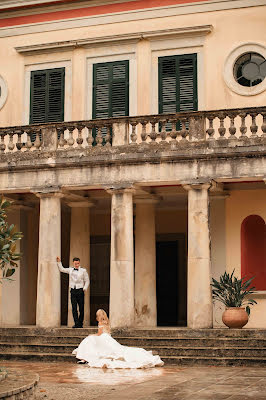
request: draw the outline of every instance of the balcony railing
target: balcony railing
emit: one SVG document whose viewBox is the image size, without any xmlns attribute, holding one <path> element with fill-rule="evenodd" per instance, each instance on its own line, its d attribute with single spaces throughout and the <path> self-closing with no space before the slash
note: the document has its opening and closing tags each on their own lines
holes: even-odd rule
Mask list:
<svg viewBox="0 0 266 400">
<path fill-rule="evenodd" d="M 116 146 L 138 146 L 145 145 L 149 147 L 153 144 L 171 146 L 176 149 L 190 146 L 196 142 L 204 146 L 246 146 L 259 143 L 266 138 L 266 107 L 252 107 L 254 108 L 233 109 L 210 111 L 189 112 L 172 114 L 148 115 L 144 116 L 116 118 L 69 122 L 43 124 L 0 128 L 1 143 L 0 141 L 0 153 L 25 152 L 63 151 L 75 148 L 91 151 L 92 148 L 108 148 Z"/>
</svg>

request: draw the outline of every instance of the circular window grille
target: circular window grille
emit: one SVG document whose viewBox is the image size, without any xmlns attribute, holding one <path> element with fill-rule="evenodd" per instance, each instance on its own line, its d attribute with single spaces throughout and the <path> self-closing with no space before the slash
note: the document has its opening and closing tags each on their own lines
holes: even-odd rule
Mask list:
<svg viewBox="0 0 266 400">
<path fill-rule="evenodd" d="M 242 86 L 248 87 L 252 87 L 257 85 L 261 83 L 264 79 L 266 75 L 266 59 L 261 55 L 257 53 L 253 52 L 249 52 L 242 55 L 236 60 L 234 67 L 234 76 L 236 81 Z"/>
</svg>

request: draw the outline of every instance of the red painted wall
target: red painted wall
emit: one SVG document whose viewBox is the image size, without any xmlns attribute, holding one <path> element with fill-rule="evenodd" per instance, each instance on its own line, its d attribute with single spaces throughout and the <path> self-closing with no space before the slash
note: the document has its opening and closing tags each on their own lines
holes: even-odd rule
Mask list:
<svg viewBox="0 0 266 400">
<path fill-rule="evenodd" d="M 135 1 L 125 2 L 110 4 L 99 6 L 92 6 L 84 8 L 65 10 L 38 14 L 36 10 L 35 11 L 36 13 L 31 15 L 15 17 L 12 17 L 0 19 L 0 27 L 4 27 L 28 24 L 43 22 L 48 21 L 62 20 L 72 18 L 76 18 L 89 16 L 96 15 L 101 15 L 120 12 L 130 11 L 167 6 L 180 4 L 187 3 L 202 2 L 204 0 L 137 0 Z"/>
<path fill-rule="evenodd" d="M 266 290 L 266 228 L 265 221 L 260 216 L 256 215 L 250 215 L 244 219 L 241 225 L 241 275 L 249 277 L 255 276 L 254 280 L 252 281 L 257 290 Z"/>
</svg>

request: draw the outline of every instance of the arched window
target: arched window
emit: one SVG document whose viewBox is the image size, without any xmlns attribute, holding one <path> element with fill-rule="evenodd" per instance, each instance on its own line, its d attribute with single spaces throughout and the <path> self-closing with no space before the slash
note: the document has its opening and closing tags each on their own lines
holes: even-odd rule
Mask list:
<svg viewBox="0 0 266 400">
<path fill-rule="evenodd" d="M 264 219 L 257 215 L 250 215 L 243 220 L 241 227 L 241 275 L 249 277 L 256 276 L 252 282 L 252 286 L 253 284 L 257 290 L 266 290 L 266 228 Z"/>
</svg>

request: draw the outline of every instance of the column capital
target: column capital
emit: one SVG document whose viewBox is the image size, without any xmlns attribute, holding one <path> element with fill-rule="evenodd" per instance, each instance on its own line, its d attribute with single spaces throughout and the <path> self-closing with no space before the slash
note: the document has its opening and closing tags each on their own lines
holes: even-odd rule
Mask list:
<svg viewBox="0 0 266 400">
<path fill-rule="evenodd" d="M 186 183 L 182 183 L 183 188 L 188 191 L 191 190 L 208 190 L 211 186 L 211 182 L 184 182 Z"/>
<path fill-rule="evenodd" d="M 64 196 L 64 195 L 61 191 L 59 187 L 53 187 L 49 188 L 46 188 L 34 191 L 33 194 L 34 194 L 39 198 L 46 198 L 50 197 L 59 198 L 63 198 Z"/>
<path fill-rule="evenodd" d="M 106 192 L 112 195 L 113 194 L 118 194 L 129 193 L 133 194 L 137 191 L 136 190 L 132 185 L 133 184 L 130 184 L 126 185 L 116 185 L 109 187 L 105 187 Z"/>
</svg>

